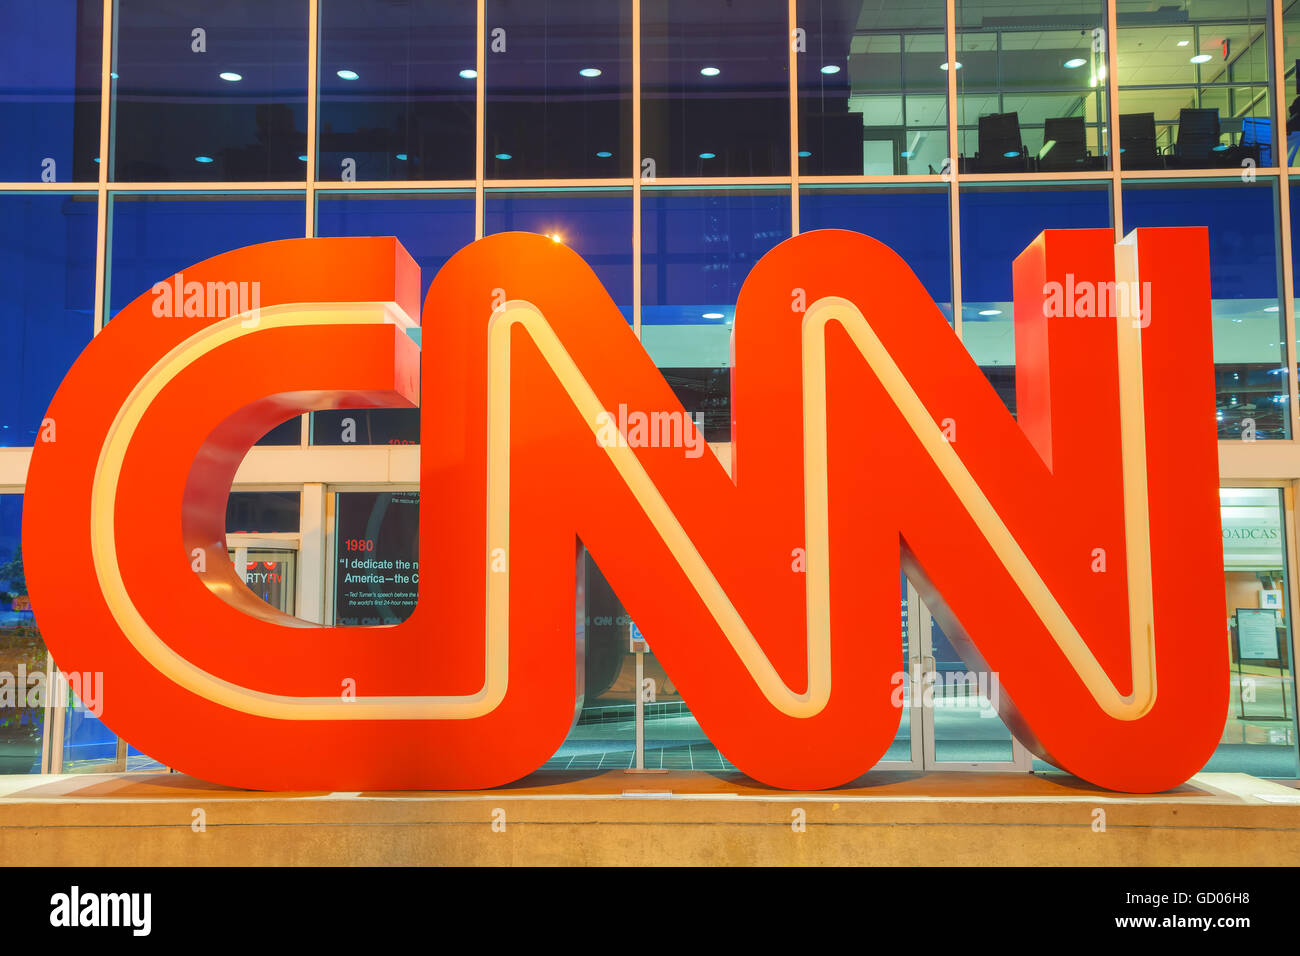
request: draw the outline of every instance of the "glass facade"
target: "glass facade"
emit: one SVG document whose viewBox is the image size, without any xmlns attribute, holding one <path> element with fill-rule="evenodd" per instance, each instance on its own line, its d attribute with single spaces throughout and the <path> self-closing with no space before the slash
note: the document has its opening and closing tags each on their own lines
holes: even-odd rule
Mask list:
<svg viewBox="0 0 1300 956">
<path fill-rule="evenodd" d="M 271 0 L 254 6 L 182 0 L 13 0 L 0 15 L 0 369 L 0 672 L 55 672 L 27 606 L 18 538 L 26 457 L 57 383 L 88 340 L 155 282 L 231 247 L 291 237 L 397 236 L 421 267 L 423 288 L 458 249 L 480 236 L 523 229 L 569 244 L 587 260 L 723 463 L 730 462 L 731 329 L 739 290 L 754 263 L 788 236 L 826 227 L 862 231 L 889 244 L 909 263 L 1010 410 L 1015 412 L 1011 261 L 1042 229 L 1198 225 L 1209 233 L 1232 708 L 1210 769 L 1297 777 L 1293 642 L 1295 494 L 1300 485 L 1296 400 L 1295 167 L 1300 130 L 1300 3 L 1262 0 L 1026 0 L 639 0 L 485 0 L 419 0 Z M 318 623 L 390 624 L 411 612 L 414 580 L 373 581 L 360 571 L 376 547 L 418 575 L 417 537 L 419 411 L 383 409 L 321 412 L 273 428 L 250 454 L 251 478 L 237 480 L 228 515 L 230 550 L 250 587 L 271 605 Z M 643 695 L 646 766 L 726 770 L 648 647 L 640 659 L 650 696 L 634 682 L 633 622 L 591 559 L 582 575 L 587 644 L 586 703 L 573 734 L 547 767 L 571 770 L 629 765 L 636 696 Z M 83 695 L 0 712 L 0 773 L 150 765 L 97 721 L 91 687 Z M 903 686 L 903 724 L 885 765 L 1030 765 L 980 692 L 922 718 L 910 679 Z M 902 670 L 959 668 L 947 641 L 902 581 Z"/>
</svg>

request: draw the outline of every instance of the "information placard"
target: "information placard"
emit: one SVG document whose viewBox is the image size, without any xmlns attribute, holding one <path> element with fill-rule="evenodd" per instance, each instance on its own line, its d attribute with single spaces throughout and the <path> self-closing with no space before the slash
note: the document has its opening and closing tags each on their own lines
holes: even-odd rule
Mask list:
<svg viewBox="0 0 1300 956">
<path fill-rule="evenodd" d="M 382 493 L 350 492 L 337 495 L 336 550 L 334 601 L 336 626 L 388 625 L 400 623 L 410 616 L 417 602 L 419 577 L 418 556 L 419 493 L 415 492 Z"/>
<path fill-rule="evenodd" d="M 1242 660 L 1277 660 L 1279 656 L 1279 647 L 1277 635 L 1278 618 L 1276 609 L 1258 609 L 1238 608 L 1236 612 L 1239 654 Z"/>
</svg>

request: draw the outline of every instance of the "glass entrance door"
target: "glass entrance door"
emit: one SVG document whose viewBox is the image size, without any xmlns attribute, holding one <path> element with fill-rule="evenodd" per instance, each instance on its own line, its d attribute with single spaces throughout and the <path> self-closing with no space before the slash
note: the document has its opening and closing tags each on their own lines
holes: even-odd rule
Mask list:
<svg viewBox="0 0 1300 956">
<path fill-rule="evenodd" d="M 1015 739 L 997 714 L 999 687 L 996 673 L 982 673 L 968 669 L 920 599 L 915 587 L 903 577 L 901 587 L 903 646 L 903 671 L 894 678 L 894 695 L 902 709 L 898 735 L 876 770 L 1029 771 L 1032 765 L 1032 754 Z"/>
</svg>

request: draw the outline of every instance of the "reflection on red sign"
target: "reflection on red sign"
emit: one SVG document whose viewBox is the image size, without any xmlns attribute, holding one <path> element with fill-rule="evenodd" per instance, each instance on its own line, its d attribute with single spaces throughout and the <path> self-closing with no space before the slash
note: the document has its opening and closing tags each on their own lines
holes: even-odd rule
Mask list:
<svg viewBox="0 0 1300 956">
<path fill-rule="evenodd" d="M 103 671 L 123 692 L 108 697 L 103 720 L 147 754 L 203 778 L 246 788 L 339 790 L 477 788 L 507 783 L 538 768 L 565 740 L 581 700 L 582 644 L 575 639 L 575 553 L 585 543 L 711 741 L 746 774 L 779 788 L 827 788 L 855 779 L 879 760 L 899 728 L 898 574 L 901 563 L 970 670 L 997 675 L 999 715 L 1036 754 L 1102 787 L 1139 792 L 1171 788 L 1201 768 L 1217 744 L 1228 702 L 1206 235 L 1201 229 L 1141 230 L 1117 247 L 1107 229 L 1044 233 L 1014 263 L 1018 420 L 1011 417 L 907 265 L 886 246 L 853 232 L 815 231 L 780 244 L 754 267 L 738 299 L 734 332 L 732 465 L 682 451 L 695 427 L 591 269 L 567 246 L 524 233 L 490 236 L 462 250 L 437 274 L 424 304 L 423 357 L 406 331 L 418 313 L 418 269 L 393 238 L 291 240 L 238 249 L 184 270 L 187 281 L 260 281 L 261 310 L 229 318 L 156 318 L 145 295 L 108 323 L 71 369 L 49 408 L 58 440 L 35 446 L 25 506 L 24 551 L 33 603 L 50 648 L 65 669 Z M 247 448 L 280 420 L 315 409 L 422 406 L 419 603 L 409 620 L 385 630 L 305 627 L 259 601 L 223 559 L 225 497 Z M 1110 292 L 1102 312 L 1044 309 L 1048 288 Z M 622 407 L 662 426 L 659 442 L 607 433 Z M 1114 296 L 1127 286 L 1150 289 L 1137 313 Z M 358 576 L 403 573 L 354 555 Z M 177 543 L 158 563 L 157 540 Z"/>
</svg>

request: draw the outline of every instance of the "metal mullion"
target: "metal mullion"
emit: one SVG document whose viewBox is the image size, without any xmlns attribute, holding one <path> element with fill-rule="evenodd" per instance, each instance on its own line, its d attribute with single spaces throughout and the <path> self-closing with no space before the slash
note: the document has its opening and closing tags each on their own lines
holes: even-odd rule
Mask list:
<svg viewBox="0 0 1300 956">
<path fill-rule="evenodd" d="M 486 59 L 486 0 L 476 0 L 476 29 L 477 39 L 476 62 L 475 145 L 475 240 L 484 236 L 484 185 L 486 164 L 485 153 L 485 107 L 486 85 L 485 81 Z"/>
<path fill-rule="evenodd" d="M 643 250 L 642 241 L 642 124 L 641 27 L 641 0 L 632 0 L 632 130 L 632 196 L 633 300 L 632 304 L 633 332 L 637 339 L 641 339 L 642 313 Z"/>
<path fill-rule="evenodd" d="M 313 188 L 316 192 L 335 190 L 360 191 L 368 190 L 377 191 L 414 191 L 435 189 L 467 191 L 473 189 L 477 183 L 473 178 L 461 180 L 391 180 L 343 182 L 339 181 L 319 181 L 313 183 Z"/>
<path fill-rule="evenodd" d="M 1142 170 L 1130 170 L 1122 171 L 1123 178 L 1130 180 L 1143 179 L 1190 180 L 1239 179 L 1241 167 L 1221 167 L 1219 168 L 1184 169 Z M 1278 167 L 1269 167 L 1257 167 L 1255 171 L 1256 175 L 1279 175 Z"/>
<path fill-rule="evenodd" d="M 1109 182 L 1113 175 L 1108 171 L 1053 171 L 1028 173 L 1023 171 L 1004 173 L 961 173 L 961 181 L 971 183 L 994 182 L 1025 183 L 1027 178 L 1032 182 Z"/>
<path fill-rule="evenodd" d="M 579 189 L 619 188 L 625 189 L 634 185 L 634 179 L 627 177 L 612 177 L 608 178 L 584 178 L 580 179 L 552 178 L 530 179 L 493 179 L 489 184 L 485 179 L 484 186 L 493 190 L 510 189 L 542 189 L 553 190 L 558 188 Z"/>
<path fill-rule="evenodd" d="M 0 191 L 11 192 L 45 192 L 68 193 L 80 192 L 89 195 L 98 191 L 97 183 L 90 182 L 74 183 L 54 182 L 50 183 L 42 182 L 16 182 L 0 182 Z"/>
<path fill-rule="evenodd" d="M 1111 160 L 1110 178 L 1111 182 L 1111 198 L 1114 235 L 1117 242 L 1123 240 L 1122 171 L 1121 152 L 1118 146 L 1119 140 L 1118 42 L 1117 31 L 1117 0 L 1106 0 L 1106 53 L 1108 113 L 1108 136 L 1106 141 Z"/>
<path fill-rule="evenodd" d="M 108 187 L 113 192 L 182 192 L 201 193 L 224 192 L 273 192 L 298 194 L 304 191 L 304 181 L 270 181 L 246 182 L 214 181 L 216 182 L 115 182 Z M 314 183 L 312 188 L 317 188 Z"/>
<path fill-rule="evenodd" d="M 111 162 L 110 149 L 110 131 L 112 88 L 113 35 L 115 30 L 114 15 L 115 0 L 104 0 L 102 7 L 101 66 L 101 80 L 98 171 L 96 197 L 97 201 L 95 281 L 92 332 L 95 336 L 102 330 L 104 322 L 107 260 L 107 224 L 108 186 Z"/>
<path fill-rule="evenodd" d="M 319 46 L 320 0 L 308 0 L 309 19 L 308 24 L 307 128 L 307 157 L 305 183 L 305 236 L 312 239 L 315 235 L 316 210 L 315 206 L 316 166 L 318 155 Z"/>
<path fill-rule="evenodd" d="M 788 0 L 787 44 L 789 97 L 788 110 L 789 136 L 788 144 L 791 199 L 791 236 L 797 236 L 800 231 L 799 200 L 799 168 L 798 164 L 799 140 L 798 113 L 798 54 L 795 49 L 795 32 L 797 28 L 797 0 Z"/>
<path fill-rule="evenodd" d="M 1278 166 L 1277 171 L 1281 267 L 1283 282 L 1283 299 L 1281 313 L 1284 322 L 1285 352 L 1287 364 L 1288 397 L 1292 441 L 1300 440 L 1300 405 L 1297 401 L 1297 344 L 1295 328 L 1294 273 L 1292 265 L 1292 239 L 1289 194 L 1289 167 Z M 1281 0 L 1272 0 L 1272 49 L 1274 92 L 1273 100 L 1275 156 L 1280 164 L 1288 154 L 1287 111 L 1283 109 L 1285 83 L 1283 13 Z M 1290 576 L 1294 579 L 1295 569 Z"/>
<path fill-rule="evenodd" d="M 1295 705 L 1296 679 L 1295 661 L 1296 633 L 1294 622 L 1295 609 L 1300 598 L 1300 591 L 1297 586 L 1297 563 L 1300 558 L 1297 543 L 1296 494 L 1298 481 L 1288 480 L 1280 487 L 1283 508 L 1282 525 L 1285 530 L 1285 552 L 1288 605 L 1287 636 L 1290 643 L 1288 650 L 1290 655 L 1293 695 L 1291 703 Z M 1279 675 L 1281 683 L 1280 691 L 1286 701 L 1285 676 Z M 1278 8 L 1280 0 L 1275 0 L 1274 9 Z"/>
<path fill-rule="evenodd" d="M 950 264 L 952 279 L 953 330 L 960 340 L 962 333 L 962 302 L 959 185 L 961 178 L 959 170 L 959 141 L 956 66 L 958 53 L 956 39 L 956 0 L 946 0 L 945 38 L 948 63 L 946 82 L 948 146 L 950 253 Z"/>
</svg>

